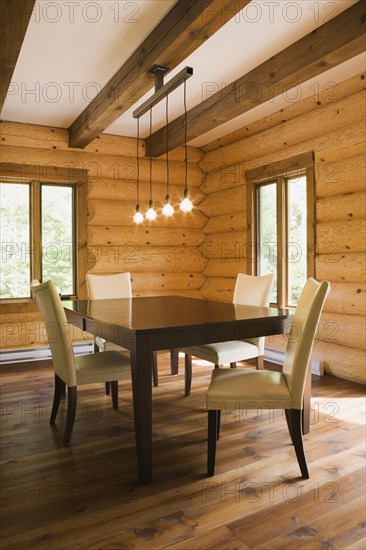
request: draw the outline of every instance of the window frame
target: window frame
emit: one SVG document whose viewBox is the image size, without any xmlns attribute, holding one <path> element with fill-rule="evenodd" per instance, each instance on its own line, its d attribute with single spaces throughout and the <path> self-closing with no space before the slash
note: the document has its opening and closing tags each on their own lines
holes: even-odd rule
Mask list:
<svg viewBox="0 0 366 550">
<path fill-rule="evenodd" d="M 0 177 L 2 183 L 26 184 L 30 186 L 29 200 L 30 216 L 30 280 L 35 279 L 41 280 L 42 272 L 42 252 L 41 248 L 42 238 L 41 214 L 42 190 L 42 185 L 68 186 L 73 188 L 73 245 L 74 293 L 70 296 L 64 296 L 63 299 L 81 299 L 86 298 L 86 286 L 85 281 L 86 277 L 87 215 L 87 171 L 82 169 L 57 167 L 48 165 L 20 165 L 12 163 L 0 163 Z M 16 298 L 0 298 L 0 304 L 33 302 L 32 297 L 20 297 Z"/>
<path fill-rule="evenodd" d="M 283 252 L 288 233 L 287 211 L 288 205 L 288 188 L 287 181 L 292 178 L 306 175 L 307 238 L 307 278 L 314 277 L 315 271 L 315 189 L 314 152 L 309 152 L 282 160 L 278 162 L 258 167 L 245 172 L 245 180 L 247 187 L 247 216 L 248 236 L 255 252 L 252 256 L 247 258 L 247 273 L 254 275 L 258 275 L 258 236 L 259 222 L 257 193 L 260 186 L 276 182 L 277 202 L 277 245 L 278 249 L 277 260 L 277 304 L 272 304 L 282 308 L 289 308 L 294 307 L 287 304 L 288 290 L 288 261 Z"/>
</svg>

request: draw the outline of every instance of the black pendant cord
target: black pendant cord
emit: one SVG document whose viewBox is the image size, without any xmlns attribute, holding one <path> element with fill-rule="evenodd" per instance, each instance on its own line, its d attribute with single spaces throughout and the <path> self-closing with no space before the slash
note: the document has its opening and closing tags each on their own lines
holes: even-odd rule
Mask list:
<svg viewBox="0 0 366 550">
<path fill-rule="evenodd" d="M 137 144 L 136 148 L 137 168 L 137 204 L 140 205 L 140 193 L 139 188 L 140 172 L 139 153 L 139 142 L 140 130 L 140 126 L 139 119 L 137 119 Z"/>
<path fill-rule="evenodd" d="M 149 206 L 152 207 L 152 157 L 150 152 L 150 178 L 149 176 L 150 184 L 150 197 Z M 152 108 L 150 108 L 150 130 L 149 137 L 150 151 L 151 151 L 152 131 Z"/>
<path fill-rule="evenodd" d="M 170 181 L 169 166 L 169 103 L 168 94 L 166 97 L 166 129 L 167 127 L 166 141 L 167 145 L 166 149 L 166 153 L 167 173 L 167 199 L 168 201 L 169 193 L 169 185 Z"/>
<path fill-rule="evenodd" d="M 189 190 L 187 186 L 188 182 L 188 164 L 187 143 L 187 128 L 188 124 L 187 103 L 186 82 L 186 78 L 184 81 L 184 108 L 185 120 L 184 137 L 185 159 L 185 192 Z"/>
</svg>

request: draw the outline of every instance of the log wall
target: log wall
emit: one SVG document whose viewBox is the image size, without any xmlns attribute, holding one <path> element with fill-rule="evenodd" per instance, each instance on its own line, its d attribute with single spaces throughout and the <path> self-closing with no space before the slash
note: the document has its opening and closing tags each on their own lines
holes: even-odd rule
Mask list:
<svg viewBox="0 0 366 550">
<path fill-rule="evenodd" d="M 153 160 L 153 195 L 158 215 L 156 222 L 146 222 L 137 227 L 132 220 L 136 203 L 136 139 L 117 136 L 102 135 L 83 150 L 69 148 L 67 130 L 24 124 L 2 122 L 0 126 L 1 132 L 1 161 L 10 163 L 40 166 L 40 174 L 70 167 L 88 169 L 88 205 L 86 271 L 99 274 L 126 271 L 131 271 L 133 295 L 137 296 L 163 294 L 178 294 L 201 297 L 200 290 L 206 280 L 202 272 L 205 266 L 205 259 L 199 248 L 204 239 L 203 227 L 208 219 L 197 207 L 206 195 L 200 188 L 204 175 L 198 164 L 203 155 L 202 151 L 188 147 L 188 175 L 192 201 L 196 207 L 191 214 L 184 214 L 177 210 L 183 194 L 185 168 L 183 147 L 170 153 L 170 196 L 177 213 L 170 219 L 166 219 L 161 215 L 166 193 L 166 162 L 164 157 Z M 47 339 L 40 316 L 34 304 L 2 304 L 1 329 L 1 348 L 10 348 L 47 344 Z M 140 199 L 142 209 L 146 211 L 149 198 L 149 159 L 145 157 L 144 145 L 142 140 L 139 145 L 141 186 Z M 78 339 L 84 338 L 75 328 L 71 337 Z"/>
<path fill-rule="evenodd" d="M 330 280 L 332 289 L 326 303 L 315 344 L 314 355 L 325 362 L 325 371 L 339 377 L 360 382 L 365 380 L 365 296 L 366 264 L 365 227 L 365 104 L 364 75 L 362 74 L 339 85 L 330 102 L 325 90 L 317 102 L 313 97 L 302 101 L 202 148 L 205 154 L 200 164 L 206 175 L 201 191 L 207 194 L 200 205 L 201 211 L 209 218 L 204 228 L 205 238 L 200 249 L 208 262 L 202 274 L 207 278 L 201 290 L 203 298 L 231 301 L 237 272 L 246 272 L 247 257 L 251 251 L 246 224 L 246 189 L 244 174 L 248 170 L 311 151 L 315 153 L 316 205 L 316 256 L 315 273 L 318 280 Z M 266 342 L 269 347 L 285 350 L 286 338 L 281 336 Z"/>
</svg>

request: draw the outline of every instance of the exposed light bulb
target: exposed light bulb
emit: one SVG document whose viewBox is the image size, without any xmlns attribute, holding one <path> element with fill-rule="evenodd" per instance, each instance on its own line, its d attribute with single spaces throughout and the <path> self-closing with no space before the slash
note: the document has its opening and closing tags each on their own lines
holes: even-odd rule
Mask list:
<svg viewBox="0 0 366 550">
<path fill-rule="evenodd" d="M 154 209 L 154 205 L 152 200 L 150 200 L 149 203 L 149 208 L 147 212 L 146 213 L 146 217 L 149 221 L 153 221 L 156 219 L 157 215 L 156 211 Z"/>
<path fill-rule="evenodd" d="M 180 205 L 180 209 L 185 213 L 192 211 L 193 207 L 193 205 L 189 198 L 185 198 L 181 203 Z"/>
<path fill-rule="evenodd" d="M 174 209 L 170 203 L 166 203 L 162 210 L 163 215 L 167 217 L 171 217 L 174 213 Z"/>
<path fill-rule="evenodd" d="M 140 212 L 136 212 L 133 218 L 134 223 L 139 224 L 143 222 L 143 216 Z"/>
<path fill-rule="evenodd" d="M 138 203 L 136 206 L 136 212 L 133 218 L 134 223 L 139 224 L 143 222 L 143 216 L 140 211 L 140 206 Z"/>
<path fill-rule="evenodd" d="M 167 217 L 171 217 L 174 213 L 174 209 L 170 203 L 170 196 L 171 195 L 167 194 L 166 199 L 166 203 L 162 210 L 163 215 Z"/>
</svg>

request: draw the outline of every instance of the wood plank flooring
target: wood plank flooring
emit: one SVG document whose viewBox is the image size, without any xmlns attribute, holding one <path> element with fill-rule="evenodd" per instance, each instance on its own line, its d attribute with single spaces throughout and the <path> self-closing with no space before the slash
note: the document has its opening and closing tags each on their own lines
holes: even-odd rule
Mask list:
<svg viewBox="0 0 366 550">
<path fill-rule="evenodd" d="M 310 480 L 302 480 L 282 412 L 271 415 L 267 412 L 229 413 L 223 415 L 221 435 L 217 451 L 216 476 L 206 479 L 206 419 L 204 400 L 211 369 L 206 362 L 193 362 L 192 392 L 190 398 L 184 398 L 183 361 L 181 357 L 179 376 L 170 376 L 168 353 L 159 353 L 159 388 L 153 388 L 153 441 L 154 479 L 150 486 L 141 486 L 137 484 L 132 399 L 129 381 L 120 382 L 120 410 L 114 412 L 102 384 L 80 388 L 77 415 L 70 448 L 61 446 L 65 408 L 63 403 L 55 428 L 49 426 L 53 389 L 53 371 L 50 361 L 1 366 L 1 469 L 2 549 L 29 550 L 100 549 L 249 550 L 365 550 L 364 477 L 364 388 L 356 384 L 328 376 L 313 379 L 311 432 L 304 439 L 310 474 Z"/>
</svg>

